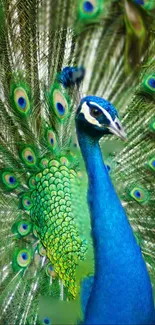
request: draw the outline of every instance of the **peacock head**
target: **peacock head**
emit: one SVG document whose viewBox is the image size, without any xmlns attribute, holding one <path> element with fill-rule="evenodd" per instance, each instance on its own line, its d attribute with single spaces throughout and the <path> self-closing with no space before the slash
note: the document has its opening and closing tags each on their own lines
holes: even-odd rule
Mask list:
<svg viewBox="0 0 155 325">
<path fill-rule="evenodd" d="M 99 97 L 93 96 L 87 96 L 82 99 L 78 108 L 76 115 L 76 122 L 79 129 L 82 130 L 90 136 L 99 139 L 106 134 L 114 134 L 123 139 L 126 140 L 126 134 L 118 118 L 118 114 L 115 108 L 111 103 L 104 99 Z"/>
</svg>

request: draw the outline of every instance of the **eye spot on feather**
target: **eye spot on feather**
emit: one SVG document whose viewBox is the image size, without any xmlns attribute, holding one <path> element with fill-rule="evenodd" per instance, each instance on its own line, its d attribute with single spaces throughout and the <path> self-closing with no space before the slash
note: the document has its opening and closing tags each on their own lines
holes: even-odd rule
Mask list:
<svg viewBox="0 0 155 325">
<path fill-rule="evenodd" d="M 14 184 L 16 181 L 15 177 L 11 176 L 8 178 L 8 179 L 10 183 L 10 184 Z"/>
<path fill-rule="evenodd" d="M 148 81 L 149 85 L 153 88 L 155 88 L 155 78 L 150 78 Z"/>
<path fill-rule="evenodd" d="M 24 209 L 26 210 L 30 210 L 32 207 L 32 203 L 29 197 L 25 195 L 24 195 L 22 199 L 22 204 Z"/>
<path fill-rule="evenodd" d="M 27 254 L 26 253 L 22 253 L 21 255 L 23 259 L 23 260 L 27 260 L 28 258 Z"/>
<path fill-rule="evenodd" d="M 54 110 L 58 118 L 60 118 L 62 121 L 68 114 L 68 103 L 66 98 L 62 92 L 58 89 L 55 89 L 53 92 L 53 100 Z"/>
<path fill-rule="evenodd" d="M 15 184 L 16 180 L 15 177 L 11 176 L 9 177 L 9 181 L 11 184 Z"/>
<path fill-rule="evenodd" d="M 144 1 L 142 0 L 135 0 L 136 3 L 140 5 L 144 5 Z"/>
<path fill-rule="evenodd" d="M 31 189 L 35 189 L 36 187 L 36 183 L 35 176 L 34 176 L 30 177 L 30 178 L 28 182 L 29 186 Z"/>
<path fill-rule="evenodd" d="M 83 20 L 83 22 L 85 21 L 86 23 L 96 18 L 102 13 L 103 9 L 103 1 L 101 0 L 92 0 L 84 1 L 86 0 L 82 0 L 80 1 L 79 2 L 79 19 Z"/>
<path fill-rule="evenodd" d="M 67 158 L 65 157 L 61 157 L 60 160 L 61 163 L 66 166 L 69 166 L 69 162 Z"/>
<path fill-rule="evenodd" d="M 57 110 L 61 116 L 63 116 L 65 112 L 65 108 L 64 107 L 61 103 L 57 102 L 56 105 Z"/>
<path fill-rule="evenodd" d="M 134 193 L 137 198 L 140 198 L 141 197 L 141 193 L 139 191 L 135 191 Z"/>
<path fill-rule="evenodd" d="M 25 109 L 26 105 L 26 101 L 24 97 L 19 97 L 18 99 L 18 103 L 21 108 L 24 109 Z"/>
<path fill-rule="evenodd" d="M 17 256 L 17 261 L 18 265 L 22 267 L 26 267 L 30 264 L 31 260 L 31 253 L 28 249 L 24 249 L 20 251 L 19 252 Z"/>
<path fill-rule="evenodd" d="M 46 272 L 47 276 L 55 278 L 56 276 L 56 274 L 52 265 L 50 264 L 48 264 L 46 268 Z"/>
<path fill-rule="evenodd" d="M 49 145 L 49 149 L 50 148 L 54 150 L 56 147 L 56 138 L 54 132 L 50 129 L 48 129 L 47 132 L 47 140 Z"/>
<path fill-rule="evenodd" d="M 42 325 L 51 325 L 52 324 L 50 319 L 47 317 L 46 316 L 43 320 L 43 321 Z"/>
<path fill-rule="evenodd" d="M 150 169 L 154 171 L 155 171 L 155 157 L 152 157 L 148 162 L 147 164 Z"/>
<path fill-rule="evenodd" d="M 25 236 L 29 234 L 30 233 L 32 229 L 32 225 L 29 221 L 25 220 L 18 222 L 17 226 L 17 230 L 18 232 L 21 236 Z"/>
<path fill-rule="evenodd" d="M 151 74 L 147 76 L 146 76 L 143 81 L 143 84 L 142 85 L 144 90 L 149 94 L 154 96 L 155 94 L 155 74 Z"/>
<path fill-rule="evenodd" d="M 23 87 L 17 87 L 19 88 L 15 88 L 14 93 L 14 102 L 16 107 L 19 112 L 26 115 L 29 112 L 30 108 L 30 99 L 29 101 L 28 95 L 26 91 Z"/>
<path fill-rule="evenodd" d="M 149 194 L 147 190 L 143 188 L 138 187 L 134 187 L 130 192 L 130 196 L 135 200 L 140 203 L 146 203 L 149 199 Z"/>
<path fill-rule="evenodd" d="M 50 271 L 53 271 L 53 267 L 51 265 L 49 268 Z"/>
<path fill-rule="evenodd" d="M 10 189 L 15 189 L 19 184 L 16 177 L 13 173 L 10 173 L 6 171 L 5 170 L 2 174 L 2 181 L 5 186 L 9 189 L 12 190 Z"/>
<path fill-rule="evenodd" d="M 46 256 L 46 251 L 44 247 L 40 244 L 39 245 L 39 254 L 42 256 Z"/>
<path fill-rule="evenodd" d="M 33 156 L 32 155 L 28 155 L 27 157 L 28 161 L 33 162 Z"/>
<path fill-rule="evenodd" d="M 32 167 L 30 166 L 35 166 L 36 162 L 36 156 L 32 148 L 28 147 L 29 148 L 24 148 L 21 154 L 22 155 L 22 159 L 25 163 L 27 166 Z"/>
<path fill-rule="evenodd" d="M 92 12 L 94 10 L 94 6 L 93 3 L 92 3 L 89 1 L 85 1 L 83 4 L 83 8 L 85 12 Z"/>
</svg>

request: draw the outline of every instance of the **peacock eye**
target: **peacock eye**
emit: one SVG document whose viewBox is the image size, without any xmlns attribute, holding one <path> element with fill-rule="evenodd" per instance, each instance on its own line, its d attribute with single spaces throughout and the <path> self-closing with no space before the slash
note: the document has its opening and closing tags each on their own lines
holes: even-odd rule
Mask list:
<svg viewBox="0 0 155 325">
<path fill-rule="evenodd" d="M 42 325 L 51 325 L 51 321 L 50 318 L 46 317 L 43 319 L 43 321 Z"/>
<path fill-rule="evenodd" d="M 90 113 L 92 117 L 97 118 L 101 116 L 102 115 L 103 115 L 102 111 L 101 111 L 98 109 L 94 107 L 90 109 Z"/>
<path fill-rule="evenodd" d="M 22 267 L 26 267 L 30 264 L 32 256 L 31 251 L 27 249 L 24 249 L 19 251 L 17 256 L 16 258 L 18 265 Z"/>
<path fill-rule="evenodd" d="M 19 185 L 17 178 L 14 173 L 8 171 L 4 171 L 2 174 L 2 181 L 3 183 L 9 190 L 14 189 Z"/>
<path fill-rule="evenodd" d="M 29 221 L 25 220 L 22 220 L 18 222 L 17 225 L 17 230 L 20 236 L 21 235 L 23 237 L 28 235 L 28 233 L 29 235 L 32 229 L 32 225 Z"/>
<path fill-rule="evenodd" d="M 30 96 L 29 89 L 28 89 L 25 84 L 25 87 L 21 86 L 20 87 L 16 87 L 11 95 L 11 98 L 13 94 L 13 103 L 15 107 L 15 108 L 19 113 L 23 115 L 27 115 L 29 112 L 31 107 Z"/>
</svg>

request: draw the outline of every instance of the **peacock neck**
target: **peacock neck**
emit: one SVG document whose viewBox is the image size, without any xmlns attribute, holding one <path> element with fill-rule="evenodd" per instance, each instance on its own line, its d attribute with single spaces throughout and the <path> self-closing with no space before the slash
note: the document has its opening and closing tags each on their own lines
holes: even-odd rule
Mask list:
<svg viewBox="0 0 155 325">
<path fill-rule="evenodd" d="M 120 246 L 127 246 L 129 241 L 130 243 L 129 247 L 131 247 L 131 241 L 136 242 L 135 241 L 130 225 L 126 216 L 123 208 L 118 198 L 114 189 L 106 167 L 103 160 L 98 140 L 93 138 L 92 138 L 83 132 L 77 130 L 78 137 L 79 143 L 85 163 L 87 171 L 89 184 L 88 187 L 88 201 L 91 217 L 92 230 L 92 234 L 94 245 L 96 258 L 95 259 L 96 275 L 99 268 L 101 271 L 101 266 L 105 266 L 105 261 L 108 262 L 111 254 L 112 259 L 119 255 L 120 257 Z M 122 244 L 122 237 L 124 242 Z"/>
<path fill-rule="evenodd" d="M 155 324 L 152 322 L 154 310 L 151 285 L 147 270 L 139 247 L 136 242 L 134 235 L 124 210 L 118 197 L 115 191 L 103 160 L 98 140 L 92 138 L 77 128 L 77 132 L 79 143 L 85 163 L 87 171 L 89 184 L 88 185 L 88 201 L 91 218 L 92 232 L 95 260 L 95 277 L 94 282 L 87 306 L 85 316 L 84 324 Z"/>
</svg>

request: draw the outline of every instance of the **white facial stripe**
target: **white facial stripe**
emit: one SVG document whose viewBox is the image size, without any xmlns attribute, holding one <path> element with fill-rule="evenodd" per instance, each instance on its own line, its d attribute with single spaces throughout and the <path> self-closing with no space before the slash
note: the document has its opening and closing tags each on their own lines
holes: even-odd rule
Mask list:
<svg viewBox="0 0 155 325">
<path fill-rule="evenodd" d="M 102 107 L 96 103 L 92 102 L 89 103 L 94 106 L 95 106 L 100 109 L 107 118 L 109 121 L 109 125 L 106 125 L 107 128 L 114 134 L 124 139 L 126 139 L 126 133 L 125 133 L 123 128 L 118 118 L 116 116 L 114 121 L 113 122 L 112 118 L 108 112 Z M 103 127 L 104 125 L 99 123 L 95 118 L 91 116 L 90 111 L 90 109 L 86 102 L 84 102 L 82 106 L 81 113 L 83 113 L 85 117 L 86 120 L 90 123 L 99 127 Z M 116 123 L 118 123 L 120 127 L 120 130 L 118 127 Z"/>
<path fill-rule="evenodd" d="M 89 109 L 90 109 L 86 102 L 84 102 L 84 105 L 83 103 L 81 111 L 84 115 L 86 120 L 90 123 L 96 125 L 100 127 L 103 127 L 103 124 L 100 124 L 95 118 L 91 116 Z M 95 106 L 100 109 L 107 118 L 111 124 L 113 121 L 110 115 L 104 108 L 97 104 L 93 102 L 90 102 L 91 105 Z"/>
<path fill-rule="evenodd" d="M 82 108 L 80 112 L 84 114 L 85 119 L 90 123 L 94 125 L 96 125 L 100 127 L 102 126 L 96 119 L 91 116 L 89 111 L 89 107 L 85 101 L 82 106 Z"/>
<path fill-rule="evenodd" d="M 92 104 L 92 105 L 97 107 L 100 108 L 100 109 L 110 122 L 109 126 L 107 126 L 112 133 L 118 136 L 122 136 L 122 138 L 126 138 L 126 133 L 125 133 L 121 124 L 118 118 L 116 116 L 115 120 L 112 120 L 112 117 L 110 115 L 104 108 L 97 104 L 92 102 L 89 103 Z M 116 121 L 119 125 L 120 127 L 120 131 L 116 125 Z M 102 126 L 101 124 L 100 126 Z"/>
<path fill-rule="evenodd" d="M 90 102 L 90 104 L 99 108 L 107 118 L 111 123 L 113 121 L 111 116 L 104 108 L 97 104 L 93 102 Z"/>
</svg>

